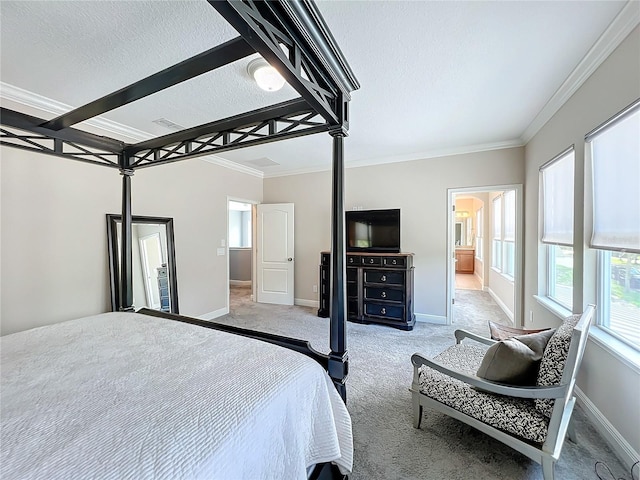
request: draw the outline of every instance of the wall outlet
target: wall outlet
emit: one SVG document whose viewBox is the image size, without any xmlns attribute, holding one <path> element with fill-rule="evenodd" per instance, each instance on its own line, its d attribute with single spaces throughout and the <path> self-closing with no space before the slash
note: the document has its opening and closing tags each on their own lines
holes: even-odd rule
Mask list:
<svg viewBox="0 0 640 480">
<path fill-rule="evenodd" d="M 217 255 L 220 256 L 224 256 L 226 252 L 225 249 L 226 248 L 217 248 Z"/>
<path fill-rule="evenodd" d="M 225 247 L 226 245 L 226 241 L 225 239 L 221 239 L 220 241 L 220 245 L 221 247 Z"/>
<path fill-rule="evenodd" d="M 312 287 L 312 291 L 315 293 L 317 293 L 318 290 L 317 285 L 313 285 Z"/>
</svg>

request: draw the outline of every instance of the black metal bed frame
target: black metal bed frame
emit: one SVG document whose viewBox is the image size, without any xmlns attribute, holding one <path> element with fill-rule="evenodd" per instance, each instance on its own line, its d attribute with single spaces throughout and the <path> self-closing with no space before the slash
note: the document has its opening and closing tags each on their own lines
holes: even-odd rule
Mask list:
<svg viewBox="0 0 640 480">
<path fill-rule="evenodd" d="M 312 0 L 281 0 L 273 1 L 243 0 L 207 0 L 238 32 L 240 36 L 190 58 L 51 120 L 46 120 L 3 108 L 0 112 L 0 144 L 17 148 L 118 169 L 122 177 L 122 255 L 120 269 L 120 311 L 133 311 L 132 264 L 132 230 L 131 179 L 137 169 L 157 166 L 199 156 L 327 131 L 333 137 L 331 264 L 330 353 L 319 360 L 324 365 L 342 397 L 346 401 L 346 380 L 348 369 L 345 315 L 344 208 L 344 157 L 343 140 L 348 131 L 348 108 L 351 92 L 359 88 L 359 84 Z M 248 56 L 257 52 L 266 59 L 301 96 L 296 99 L 133 144 L 90 133 L 71 127 L 79 122 L 89 119 Z"/>
</svg>

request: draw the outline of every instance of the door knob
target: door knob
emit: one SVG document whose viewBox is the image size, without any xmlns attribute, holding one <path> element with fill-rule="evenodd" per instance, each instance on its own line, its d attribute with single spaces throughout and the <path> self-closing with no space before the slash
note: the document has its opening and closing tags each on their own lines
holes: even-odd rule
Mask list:
<svg viewBox="0 0 640 480">
<path fill-rule="evenodd" d="M 290 256 L 287 260 L 290 262 L 293 260 L 292 256 L 291 258 Z"/>
</svg>

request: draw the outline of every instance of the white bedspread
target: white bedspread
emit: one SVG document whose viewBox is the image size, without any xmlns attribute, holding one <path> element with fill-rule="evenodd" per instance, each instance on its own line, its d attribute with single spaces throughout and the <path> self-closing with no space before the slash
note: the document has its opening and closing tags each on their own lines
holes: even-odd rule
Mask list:
<svg viewBox="0 0 640 480">
<path fill-rule="evenodd" d="M 334 460 L 345 474 L 352 469 L 352 442 L 350 417 L 326 372 L 309 357 L 270 344 L 178 322 L 129 313 L 108 313 L 10 335 L 1 338 L 1 415 L 0 476 L 3 480 L 24 479 L 192 479 L 306 479 L 306 466 Z"/>
</svg>

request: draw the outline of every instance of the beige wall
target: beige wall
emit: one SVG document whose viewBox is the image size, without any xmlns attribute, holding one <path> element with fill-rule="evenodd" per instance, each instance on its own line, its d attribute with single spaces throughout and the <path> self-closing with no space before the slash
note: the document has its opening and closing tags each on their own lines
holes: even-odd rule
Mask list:
<svg viewBox="0 0 640 480">
<path fill-rule="evenodd" d="M 345 169 L 345 209 L 350 210 L 357 206 L 364 209 L 401 208 L 401 246 L 403 251 L 415 253 L 415 313 L 442 320 L 446 317 L 447 211 L 447 189 L 520 183 L 524 183 L 524 148 L 513 148 L 500 150 L 373 166 Z M 329 172 L 268 178 L 264 182 L 264 203 L 293 202 L 296 210 L 295 221 L 296 248 L 295 295 L 298 300 L 317 301 L 317 293 L 313 293 L 312 286 L 318 284 L 319 252 L 330 248 L 330 213 L 331 177 Z"/>
<path fill-rule="evenodd" d="M 541 165 L 571 145 L 575 144 L 575 180 L 574 311 L 580 311 L 588 303 L 595 303 L 593 253 L 583 246 L 589 239 L 584 227 L 585 220 L 584 155 L 584 135 L 640 97 L 640 31 L 638 26 L 534 137 L 526 146 L 525 227 L 525 256 L 524 309 L 526 319 L 531 311 L 535 322 L 526 324 L 533 327 L 556 326 L 559 322 L 558 318 L 536 302 L 534 296 L 543 280 L 538 257 L 538 172 Z M 605 349 L 594 343 L 593 338 L 588 344 L 582 369 L 577 384 L 597 408 L 632 447 L 640 453 L 640 419 L 637 396 L 640 391 L 640 372 L 617 359 Z"/>
<path fill-rule="evenodd" d="M 117 170 L 3 147 L 1 151 L 1 283 L 2 281 L 0 331 L 4 334 L 110 310 L 110 302 L 105 213 L 120 213 L 121 178 Z M 257 201 L 262 200 L 262 179 L 231 170 L 197 159 L 150 169 L 139 170 L 132 179 L 132 202 L 134 215 L 173 217 L 174 221 L 179 304 L 181 313 L 197 316 L 225 308 L 227 303 L 227 258 L 216 254 L 216 248 L 227 235 L 227 195 Z"/>
</svg>

